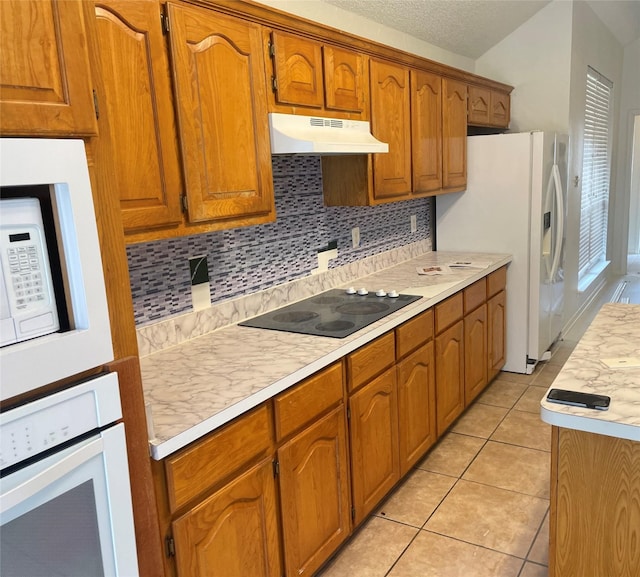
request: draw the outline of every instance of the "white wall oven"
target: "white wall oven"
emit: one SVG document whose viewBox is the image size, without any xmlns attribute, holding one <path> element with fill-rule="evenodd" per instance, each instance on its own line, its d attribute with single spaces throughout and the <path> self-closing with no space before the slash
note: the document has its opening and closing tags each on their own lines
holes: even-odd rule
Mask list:
<svg viewBox="0 0 640 577">
<path fill-rule="evenodd" d="M 0 574 L 4 577 L 113 577 L 137 577 L 138 571 L 125 437 L 117 373 L 105 373 L 101 366 L 114 360 L 105 287 L 88 167 L 83 140 L 0 139 Z"/>
<path fill-rule="evenodd" d="M 0 574 L 4 577 L 135 577 L 138 573 L 124 430 L 124 425 L 116 422 L 121 418 L 117 373 L 109 373 L 2 413 L 0 417 L 1 450 L 0 505 Z"/>
</svg>

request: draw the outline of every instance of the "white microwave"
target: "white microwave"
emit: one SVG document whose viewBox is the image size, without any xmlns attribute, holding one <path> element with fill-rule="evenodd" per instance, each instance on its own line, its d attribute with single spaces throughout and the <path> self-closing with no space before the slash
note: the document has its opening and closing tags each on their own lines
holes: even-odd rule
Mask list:
<svg viewBox="0 0 640 577">
<path fill-rule="evenodd" d="M 0 138 L 0 395 L 2 401 L 18 396 L 97 367 L 112 360 L 113 356 L 107 301 L 92 193 L 83 140 L 57 139 Z"/>
<path fill-rule="evenodd" d="M 41 208 L 39 199 L 34 197 L 0 198 L 0 213 L 3 217 L 0 221 L 0 346 L 5 346 L 58 331 L 60 325 L 49 255 L 49 248 L 46 240 Z"/>
</svg>

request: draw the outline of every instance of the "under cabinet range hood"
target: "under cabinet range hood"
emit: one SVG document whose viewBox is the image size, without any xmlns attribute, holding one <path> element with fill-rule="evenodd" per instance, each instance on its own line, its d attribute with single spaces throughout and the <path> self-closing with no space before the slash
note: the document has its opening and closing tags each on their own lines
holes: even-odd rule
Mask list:
<svg viewBox="0 0 640 577">
<path fill-rule="evenodd" d="M 388 153 L 388 144 L 378 140 L 370 133 L 370 123 L 366 121 L 339 119 L 276 113 L 269 113 L 269 119 L 271 142 L 271 153 L 275 155 L 282 154 L 323 155 Z"/>
</svg>

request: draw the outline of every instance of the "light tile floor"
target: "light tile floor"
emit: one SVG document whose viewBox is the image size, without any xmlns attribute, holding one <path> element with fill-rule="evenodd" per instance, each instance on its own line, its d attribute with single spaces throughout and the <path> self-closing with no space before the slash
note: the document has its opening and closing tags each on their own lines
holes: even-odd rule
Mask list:
<svg viewBox="0 0 640 577">
<path fill-rule="evenodd" d="M 619 281 L 629 282 L 621 295 L 630 297 L 630 303 L 640 303 L 640 257 L 630 258 L 627 276 L 609 282 L 590 312 L 577 323 L 555 349 L 552 357 L 547 363 L 540 363 L 532 376 L 502 372 L 451 428 L 319 574 L 326 577 L 547 577 L 549 520 L 550 427 L 539 419 L 539 402 L 601 305 L 610 300 Z"/>
</svg>

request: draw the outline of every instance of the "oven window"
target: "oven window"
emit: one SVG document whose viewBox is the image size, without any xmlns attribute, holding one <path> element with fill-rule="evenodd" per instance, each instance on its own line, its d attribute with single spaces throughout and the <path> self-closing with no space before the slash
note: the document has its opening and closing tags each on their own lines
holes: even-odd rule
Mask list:
<svg viewBox="0 0 640 577">
<path fill-rule="evenodd" d="M 53 576 L 68 577 L 104 577 L 93 481 L 88 480 L 2 526 L 0 533 L 1 544 L 0 573 L 3 577 L 49 577 Z"/>
</svg>

